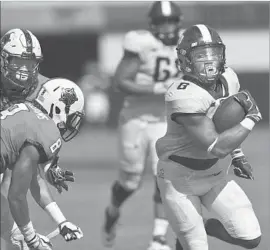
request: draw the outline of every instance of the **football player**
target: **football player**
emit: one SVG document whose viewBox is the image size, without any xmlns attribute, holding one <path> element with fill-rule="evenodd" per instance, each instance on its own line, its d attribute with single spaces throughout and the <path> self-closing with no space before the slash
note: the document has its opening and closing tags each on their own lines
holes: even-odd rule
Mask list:
<svg viewBox="0 0 270 250">
<path fill-rule="evenodd" d="M 158 159 L 155 150 L 155 143 L 157 139 L 164 135 L 166 131 L 165 110 L 163 96 L 167 87 L 173 79 L 179 78 L 181 74 L 175 63 L 177 58 L 175 51 L 178 38 L 181 31 L 182 19 L 182 14 L 178 5 L 173 2 L 167 1 L 158 1 L 153 3 L 148 16 L 150 21 L 150 30 L 136 30 L 128 32 L 125 36 L 123 45 L 124 49 L 124 54 L 122 59 L 116 70 L 114 81 L 118 89 L 126 94 L 124 105 L 121 111 L 119 124 L 119 141 L 120 161 L 119 178 L 112 184 L 110 203 L 106 209 L 105 214 L 105 222 L 103 228 L 103 237 L 107 246 L 112 246 L 115 238 L 115 226 L 119 218 L 120 212 L 120 208 L 125 201 L 139 188 L 141 179 L 145 168 L 146 158 L 150 159 L 154 175 L 156 175 L 156 165 Z M 153 236 L 148 249 L 151 250 L 165 250 L 170 249 L 166 242 L 165 236 L 167 231 L 168 223 L 164 215 L 159 191 L 155 183 L 155 192 L 153 196 L 155 217 L 154 221 Z"/>
<path fill-rule="evenodd" d="M 42 76 L 39 72 L 39 65 L 43 58 L 43 57 L 39 41 L 29 30 L 16 29 L 12 29 L 5 34 L 1 39 L 1 87 L 0 110 L 7 108 L 13 103 L 20 102 L 26 100 L 31 101 L 35 99 L 41 87 L 49 78 Z M 69 171 L 62 171 L 59 167 L 53 174 L 54 179 L 52 179 L 57 186 L 58 190 L 61 191 L 62 187 L 66 189 L 68 188 L 64 181 L 74 181 L 73 173 Z M 10 174 L 8 169 L 5 174 L 4 179 L 1 185 L 1 193 L 6 195 L 9 186 L 10 178 Z M 17 232 L 19 231 L 15 224 L 13 232 Z M 11 240 L 14 242 L 14 240 L 11 236 Z M 10 236 L 14 235 L 12 232 Z"/>
<path fill-rule="evenodd" d="M 239 91 L 240 86 L 236 74 L 229 68 L 225 67 L 225 47 L 219 35 L 214 29 L 202 24 L 198 24 L 189 28 L 184 32 L 179 40 L 177 48 L 178 64 L 184 76 L 169 87 L 165 95 L 167 119 L 167 133 L 157 141 L 156 148 L 159 159 L 158 166 L 158 184 L 168 220 L 179 240 L 176 247 L 177 250 L 208 250 L 207 234 L 229 243 L 251 249 L 259 245 L 261 237 L 260 225 L 254 212 L 250 201 L 244 192 L 234 180 L 227 180 L 227 171 L 219 166 L 218 161 L 231 153 L 233 157 L 242 150 L 237 149 L 247 137 L 253 128 L 262 118 L 255 101 L 248 91 Z M 216 131 L 211 117 L 222 99 L 232 95 L 243 107 L 247 115 L 241 123 L 219 134 Z M 240 168 L 235 170 L 236 176 L 252 178 L 252 170 L 240 164 Z M 220 220 L 214 219 L 202 220 L 202 205 L 219 216 Z"/>
<path fill-rule="evenodd" d="M 42 62 L 43 58 L 41 47 L 37 38 L 29 30 L 17 29 L 10 29 L 1 39 L 1 55 L 0 53 L 1 61 L 1 111 L 7 106 L 9 102 L 23 101 L 26 99 L 32 101 L 36 96 L 43 83 L 50 79 L 39 73 L 39 64 Z"/>
<path fill-rule="evenodd" d="M 45 250 L 51 250 L 52 246 L 48 238 L 36 233 L 30 219 L 26 196 L 30 188 L 33 197 L 40 206 L 51 215 L 53 220 L 57 223 L 60 233 L 67 241 L 79 239 L 83 236 L 81 229 L 67 220 L 51 196 L 46 183 L 40 180 L 42 175 L 53 185 L 60 189 L 59 184 L 52 182 L 54 175 L 58 171 L 50 171 L 50 169 L 57 169 L 58 154 L 61 148 L 62 140 L 69 141 L 76 136 L 83 117 L 84 96 L 81 90 L 76 84 L 68 80 L 63 79 L 60 81 L 57 79 L 46 82 L 38 94 L 37 99 L 33 103 L 27 102 L 14 104 L 0 113 L 1 125 L 1 160 L 0 164 L 1 173 L 5 172 L 6 168 L 11 169 L 11 181 L 8 192 L 8 204 L 12 215 L 15 221 L 24 237 L 25 241 L 30 249 Z M 1 194 L 1 202 L 3 197 Z"/>
</svg>

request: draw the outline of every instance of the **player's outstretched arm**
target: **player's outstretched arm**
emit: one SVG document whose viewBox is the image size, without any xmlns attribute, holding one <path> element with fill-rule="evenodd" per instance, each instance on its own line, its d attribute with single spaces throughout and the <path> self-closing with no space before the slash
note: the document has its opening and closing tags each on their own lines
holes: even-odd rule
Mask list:
<svg viewBox="0 0 270 250">
<path fill-rule="evenodd" d="M 246 139 L 249 134 L 251 130 L 248 129 L 239 124 L 232 128 L 225 131 L 220 134 L 217 133 L 213 121 L 205 115 L 201 114 L 195 115 L 197 114 L 187 115 L 179 114 L 174 117 L 174 121 L 181 124 L 185 127 L 187 131 L 197 144 L 197 145 L 206 150 L 210 152 L 215 156 L 219 158 L 223 158 L 233 151 L 235 149 L 240 146 L 242 142 Z"/>
<path fill-rule="evenodd" d="M 30 189 L 32 196 L 38 205 L 43 209 L 45 209 L 47 205 L 48 205 L 53 202 L 54 202 L 54 200 L 50 190 L 46 182 L 41 176 L 40 170 L 39 167 L 35 175 L 34 175 L 31 182 Z"/>
<path fill-rule="evenodd" d="M 118 89 L 127 94 L 146 95 L 160 94 L 164 94 L 166 91 L 166 87 L 162 84 L 164 83 L 154 84 L 151 82 L 146 83 L 145 85 L 143 84 L 137 84 L 135 80 L 137 73 L 138 73 L 141 62 L 141 60 L 138 54 L 130 51 L 125 50 L 124 53 L 123 57 L 118 66 L 116 70 L 116 72 L 114 78 L 113 77 L 114 84 Z"/>
<path fill-rule="evenodd" d="M 12 169 L 11 181 L 8 193 L 8 198 L 10 206 L 11 211 L 15 221 L 19 226 L 23 226 L 27 224 L 30 220 L 27 200 L 26 196 L 31 184 L 33 174 L 35 173 L 38 165 L 39 158 L 39 154 L 36 148 L 31 145 L 26 145 L 21 151 L 19 158 L 15 164 L 13 170 Z"/>
</svg>

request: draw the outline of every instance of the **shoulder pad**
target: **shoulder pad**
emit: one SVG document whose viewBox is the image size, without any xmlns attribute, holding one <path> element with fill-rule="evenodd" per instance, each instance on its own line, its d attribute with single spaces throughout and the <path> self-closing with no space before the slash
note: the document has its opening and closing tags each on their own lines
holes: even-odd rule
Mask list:
<svg viewBox="0 0 270 250">
<path fill-rule="evenodd" d="M 206 113 L 213 101 L 213 99 L 209 93 L 205 90 L 197 85 L 193 83 L 188 81 L 181 80 L 177 83 L 174 83 L 168 90 L 165 96 L 165 100 L 167 104 L 171 107 L 171 113 L 188 113 L 192 114 L 201 113 Z"/>
<path fill-rule="evenodd" d="M 51 79 L 49 78 L 48 78 L 40 74 L 39 73 L 38 78 L 39 83 L 43 83 Z"/>
<path fill-rule="evenodd" d="M 30 103 L 26 103 L 30 110 L 29 116 L 31 112 L 37 119 L 32 119 L 33 122 L 28 124 L 30 133 L 32 134 L 32 138 L 28 137 L 37 148 L 40 154 L 41 158 L 41 162 L 45 162 L 53 158 L 58 152 L 61 149 L 62 143 L 60 132 L 52 119 Z"/>
<path fill-rule="evenodd" d="M 26 101 L 30 101 L 30 102 L 34 100 L 34 98 L 35 100 L 37 96 L 44 83 L 45 83 L 51 79 L 49 78 L 48 78 L 40 74 L 38 76 L 38 83 L 35 89 L 26 97 Z"/>
<path fill-rule="evenodd" d="M 238 93 L 239 89 L 240 89 L 240 85 L 239 80 L 237 75 L 232 68 L 228 67 L 225 67 L 225 71 L 222 75 L 220 79 L 221 79 L 222 83 L 227 85 L 228 86 L 229 94 L 232 95 Z"/>
<path fill-rule="evenodd" d="M 146 49 L 152 46 L 156 43 L 156 40 L 152 33 L 146 30 L 138 30 L 136 31 L 131 31 L 126 34 L 124 38 L 124 42 L 123 46 L 125 50 L 135 53 L 139 54 Z"/>
</svg>

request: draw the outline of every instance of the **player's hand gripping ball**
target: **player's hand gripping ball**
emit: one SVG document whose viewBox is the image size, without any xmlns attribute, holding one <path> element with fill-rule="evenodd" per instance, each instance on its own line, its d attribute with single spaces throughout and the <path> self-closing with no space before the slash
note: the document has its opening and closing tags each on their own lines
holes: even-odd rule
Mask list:
<svg viewBox="0 0 270 250">
<path fill-rule="evenodd" d="M 234 96 L 230 96 L 222 101 L 220 105 L 217 109 L 213 117 L 213 122 L 215 125 L 216 130 L 218 133 L 222 133 L 222 132 L 235 126 L 238 124 L 245 118 L 246 114 L 244 109 L 240 103 L 236 100 L 235 100 Z"/>
<path fill-rule="evenodd" d="M 237 125 L 246 117 L 246 113 L 245 109 L 237 99 L 234 95 L 223 100 L 220 105 L 217 109 L 213 117 L 213 121 L 215 125 L 217 133 L 220 133 Z M 235 175 L 241 178 L 250 179 L 254 180 L 253 174 L 253 170 L 251 166 L 244 155 L 233 158 L 230 166 L 232 166 Z"/>
<path fill-rule="evenodd" d="M 234 99 L 240 103 L 244 109 L 246 114 L 246 117 L 252 120 L 256 123 L 260 122 L 262 120 L 262 116 L 259 109 L 257 104 L 255 100 L 252 96 L 248 90 L 243 90 L 234 95 Z"/>
</svg>

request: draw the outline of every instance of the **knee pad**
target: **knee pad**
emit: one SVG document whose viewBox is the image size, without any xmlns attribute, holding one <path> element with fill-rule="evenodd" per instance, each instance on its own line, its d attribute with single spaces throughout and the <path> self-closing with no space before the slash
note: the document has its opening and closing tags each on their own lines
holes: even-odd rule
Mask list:
<svg viewBox="0 0 270 250">
<path fill-rule="evenodd" d="M 132 190 L 127 190 L 117 181 L 116 181 L 113 186 L 112 189 L 112 202 L 116 207 L 120 207 L 121 205 L 133 192 Z"/>
<path fill-rule="evenodd" d="M 121 170 L 119 175 L 119 179 L 118 180 L 121 185 L 122 186 L 127 190 L 134 191 L 138 189 L 140 185 L 142 177 L 142 174 L 140 173 L 135 173 L 129 172 L 122 170 Z"/>
<path fill-rule="evenodd" d="M 157 178 L 155 181 L 155 189 L 153 198 L 155 203 L 162 203 L 162 201 L 160 192 L 157 182 Z"/>
<path fill-rule="evenodd" d="M 223 221 L 223 224 L 228 233 L 234 238 L 247 242 L 260 237 L 261 236 L 261 232 L 259 223 L 257 218 L 252 208 L 252 206 L 246 206 L 248 207 L 239 208 L 235 210 L 227 221 Z"/>
</svg>

